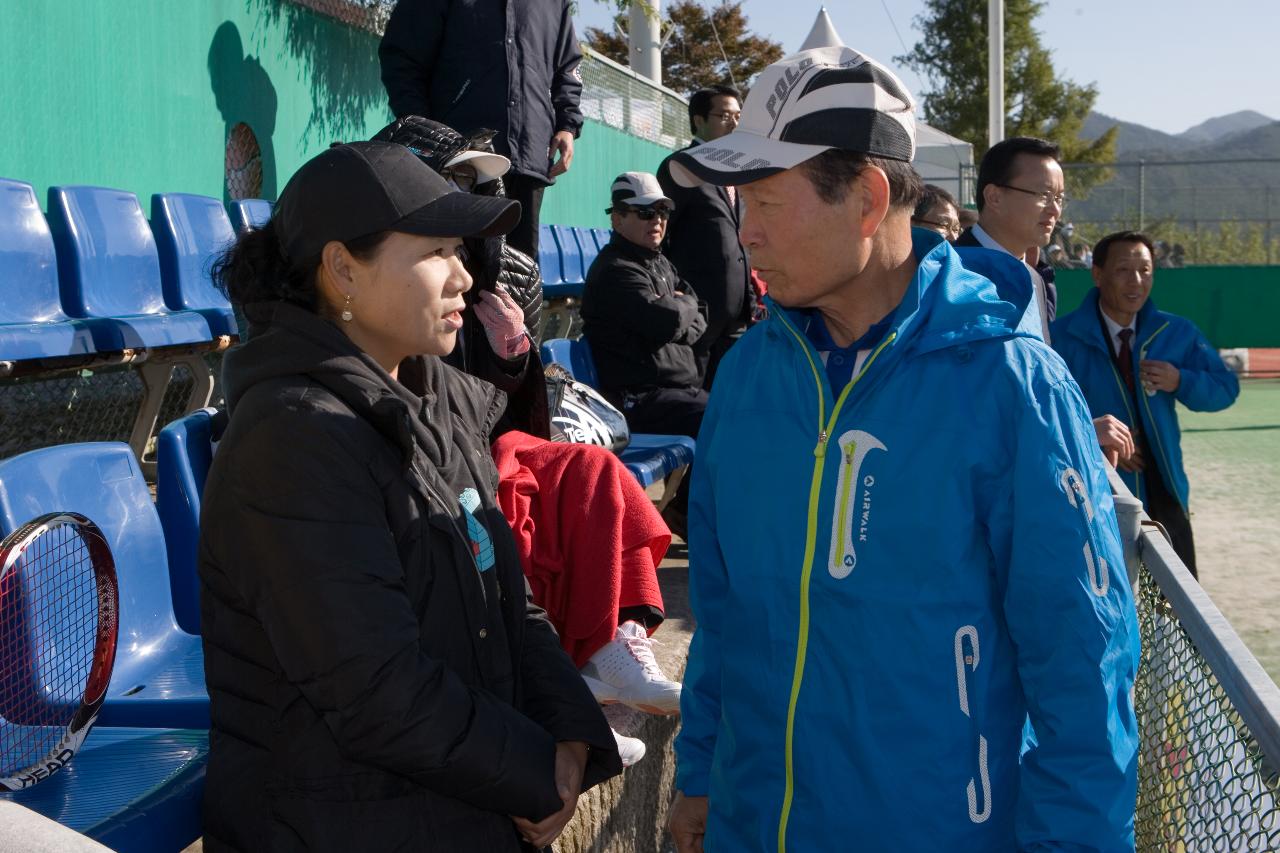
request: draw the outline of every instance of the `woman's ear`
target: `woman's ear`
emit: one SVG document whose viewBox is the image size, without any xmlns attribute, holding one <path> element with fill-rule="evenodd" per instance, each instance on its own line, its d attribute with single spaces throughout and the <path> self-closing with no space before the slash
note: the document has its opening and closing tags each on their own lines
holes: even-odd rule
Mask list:
<svg viewBox="0 0 1280 853">
<path fill-rule="evenodd" d="M 356 296 L 354 260 L 346 246 L 338 241 L 329 241 L 322 250 L 319 267 L 317 271 L 317 287 L 320 296 L 329 309 L 328 313 L 335 315 Z"/>
</svg>

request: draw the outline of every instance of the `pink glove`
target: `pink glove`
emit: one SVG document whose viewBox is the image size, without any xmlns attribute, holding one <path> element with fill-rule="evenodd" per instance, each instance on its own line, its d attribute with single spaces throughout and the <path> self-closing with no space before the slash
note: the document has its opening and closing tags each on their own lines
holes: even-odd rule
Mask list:
<svg viewBox="0 0 1280 853">
<path fill-rule="evenodd" d="M 523 312 L 506 290 L 499 288 L 492 292 L 486 291 L 480 293 L 474 305 L 475 314 L 484 327 L 486 336 L 494 352 L 503 359 L 512 360 L 527 353 L 530 347 L 530 339 L 525 329 Z"/>
</svg>

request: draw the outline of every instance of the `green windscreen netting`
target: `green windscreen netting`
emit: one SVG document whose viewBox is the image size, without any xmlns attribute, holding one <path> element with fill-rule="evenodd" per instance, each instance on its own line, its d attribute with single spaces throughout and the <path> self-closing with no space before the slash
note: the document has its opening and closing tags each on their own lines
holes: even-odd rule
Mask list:
<svg viewBox="0 0 1280 853">
<path fill-rule="evenodd" d="M 1140 734 L 1139 781 L 1135 821 L 1137 851 L 1280 851 L 1280 811 L 1277 807 L 1278 780 L 1275 767 L 1266 757 L 1206 661 L 1164 597 L 1154 577 L 1144 568 L 1140 575 L 1137 605 L 1142 645 L 1142 661 L 1135 690 L 1135 704 Z"/>
</svg>

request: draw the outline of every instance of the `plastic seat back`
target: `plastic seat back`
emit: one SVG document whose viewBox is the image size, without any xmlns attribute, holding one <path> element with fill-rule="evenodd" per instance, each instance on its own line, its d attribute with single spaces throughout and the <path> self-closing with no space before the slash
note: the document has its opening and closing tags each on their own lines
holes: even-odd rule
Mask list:
<svg viewBox="0 0 1280 853">
<path fill-rule="evenodd" d="M 580 285 L 584 283 L 586 270 L 583 264 L 582 251 L 569 226 L 551 225 L 551 230 L 561 256 L 564 281 L 568 284 Z"/>
<path fill-rule="evenodd" d="M 273 206 L 271 202 L 261 199 L 241 199 L 231 201 L 228 207 L 230 221 L 235 234 L 239 234 L 245 231 L 260 228 L 268 222 L 272 216 Z"/>
<path fill-rule="evenodd" d="M 22 524 L 45 513 L 60 511 L 79 512 L 94 521 L 105 535 L 115 561 L 118 580 L 120 624 L 116 664 L 108 694 L 110 698 L 133 679 L 138 665 L 149 670 L 177 651 L 183 639 L 174 619 L 164 538 L 156 510 L 136 458 L 129 446 L 118 441 L 61 445 L 32 451 L 0 461 L 0 535 L 6 535 Z"/>
<path fill-rule="evenodd" d="M 578 245 L 582 259 L 582 266 L 584 274 L 583 282 L 600 250 L 594 236 L 589 228 L 575 226 L 570 229 Z"/>
<path fill-rule="evenodd" d="M 576 380 L 594 388 L 598 388 L 598 379 L 588 343 L 584 338 L 574 339 L 556 338 L 543 342 L 540 353 L 544 363 L 555 363 L 564 367 Z"/>
<path fill-rule="evenodd" d="M 0 323 L 34 323 L 67 321 L 60 304 L 55 253 L 52 236 L 32 186 L 24 182 L 0 179 Z"/>
<path fill-rule="evenodd" d="M 559 249 L 549 225 L 539 225 L 539 254 L 538 261 L 544 286 L 549 285 L 555 287 L 562 285 L 565 281 Z"/>
<path fill-rule="evenodd" d="M 174 612 L 178 625 L 190 634 L 200 634 L 200 616 L 198 556 L 202 495 L 215 447 L 227 423 L 227 413 L 207 407 L 172 422 L 159 433 L 157 447 L 156 507 L 163 528 L 167 551 Z"/>
<path fill-rule="evenodd" d="M 158 253 L 152 232 L 135 195 L 126 191 L 84 186 L 51 187 L 49 194 L 49 222 L 54 239 L 62 285 L 62 303 L 68 314 L 74 317 L 105 318 L 164 313 L 165 308 Z"/>
<path fill-rule="evenodd" d="M 173 310 L 231 309 L 229 301 L 212 283 L 209 273 L 212 262 L 236 237 L 225 209 L 219 200 L 204 196 L 174 193 L 152 195 L 152 226 L 159 254 L 165 303 Z"/>
<path fill-rule="evenodd" d="M 610 229 L 598 228 L 592 228 L 591 231 L 598 250 L 603 250 L 606 245 L 611 241 L 612 232 Z"/>
</svg>

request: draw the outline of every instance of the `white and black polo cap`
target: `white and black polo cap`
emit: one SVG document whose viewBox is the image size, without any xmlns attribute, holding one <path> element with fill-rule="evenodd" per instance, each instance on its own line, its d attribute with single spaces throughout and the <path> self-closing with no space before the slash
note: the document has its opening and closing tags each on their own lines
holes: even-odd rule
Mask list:
<svg viewBox="0 0 1280 853">
<path fill-rule="evenodd" d="M 668 205 L 673 205 L 672 200 L 665 195 L 659 183 L 653 174 L 642 172 L 627 172 L 616 176 L 611 187 L 611 205 L 623 204 L 636 207 L 646 207 L 663 201 Z"/>
<path fill-rule="evenodd" d="M 705 182 L 720 185 L 743 185 L 789 169 L 825 151 L 833 149 L 858 152 L 882 158 L 910 162 L 915 150 L 915 104 L 909 91 L 891 71 L 857 51 L 842 45 L 800 51 L 771 65 L 761 72 L 744 105 L 741 122 L 731 134 L 674 154 L 671 164 L 672 177 L 681 185 L 693 187 Z"/>
</svg>

